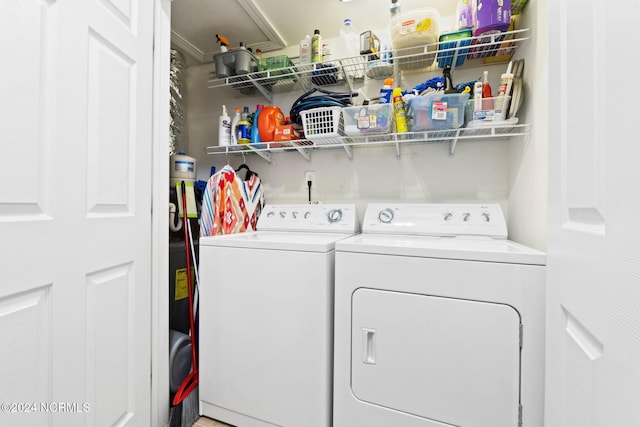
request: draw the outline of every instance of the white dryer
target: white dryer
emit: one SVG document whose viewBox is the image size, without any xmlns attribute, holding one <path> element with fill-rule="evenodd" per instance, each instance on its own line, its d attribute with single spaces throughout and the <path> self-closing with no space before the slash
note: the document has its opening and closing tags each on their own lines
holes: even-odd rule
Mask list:
<svg viewBox="0 0 640 427">
<path fill-rule="evenodd" d="M 334 352 L 334 427 L 438 427 L 451 426 L 474 427 L 539 427 L 543 425 L 545 254 L 508 240 L 505 220 L 500 205 L 460 204 L 370 204 L 365 213 L 361 234 L 336 243 L 335 333 Z"/>
<path fill-rule="evenodd" d="M 262 212 L 255 232 L 200 238 L 199 394 L 201 414 L 240 427 L 274 426 L 293 427 L 327 427 L 331 425 L 332 389 L 334 260 L 335 243 L 356 233 L 359 227 L 355 204 L 342 205 L 266 205 Z"/>
</svg>

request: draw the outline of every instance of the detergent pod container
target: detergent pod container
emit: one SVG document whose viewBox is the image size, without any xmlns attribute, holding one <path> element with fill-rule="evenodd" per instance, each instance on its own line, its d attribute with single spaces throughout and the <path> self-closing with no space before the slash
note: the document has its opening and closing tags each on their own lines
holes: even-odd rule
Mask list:
<svg viewBox="0 0 640 427">
<path fill-rule="evenodd" d="M 266 142 L 269 141 L 274 141 L 274 137 L 276 126 L 280 126 L 285 124 L 285 116 L 279 107 L 272 105 L 268 105 L 263 108 L 258 117 L 258 129 L 260 137 L 260 141 Z"/>
</svg>

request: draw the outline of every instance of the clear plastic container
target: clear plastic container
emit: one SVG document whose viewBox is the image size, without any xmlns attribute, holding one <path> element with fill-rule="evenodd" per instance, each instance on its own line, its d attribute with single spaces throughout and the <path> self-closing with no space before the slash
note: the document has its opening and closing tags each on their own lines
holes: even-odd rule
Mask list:
<svg viewBox="0 0 640 427">
<path fill-rule="evenodd" d="M 343 108 L 344 133 L 349 136 L 361 136 L 369 134 L 384 134 L 390 132 L 393 117 L 392 104 L 372 104 L 364 106 L 348 107 Z"/>
<path fill-rule="evenodd" d="M 476 124 L 490 122 L 498 122 L 506 120 L 511 98 L 510 96 L 498 96 L 500 97 L 484 98 L 482 100 L 488 100 L 487 106 L 492 104 L 493 108 L 474 111 L 474 104 L 471 100 L 467 106 L 466 118 L 469 123 Z"/>
<path fill-rule="evenodd" d="M 469 95 L 465 93 L 463 94 L 434 94 L 414 97 L 410 99 L 408 104 L 410 123 L 410 131 L 424 131 L 438 129 L 451 129 L 460 127 L 464 124 L 465 118 L 465 110 Z"/>
<path fill-rule="evenodd" d="M 436 44 L 440 31 L 440 15 L 437 9 L 431 8 L 421 8 L 398 14 L 392 17 L 390 30 L 393 48 L 399 50 L 397 63 L 402 70 L 412 70 L 425 68 L 431 66 L 434 62 L 437 49 Z"/>
</svg>

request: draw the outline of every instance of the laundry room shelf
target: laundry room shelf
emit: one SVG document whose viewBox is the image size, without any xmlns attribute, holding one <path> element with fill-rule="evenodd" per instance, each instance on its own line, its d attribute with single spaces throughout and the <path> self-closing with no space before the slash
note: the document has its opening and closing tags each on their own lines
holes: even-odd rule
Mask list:
<svg viewBox="0 0 640 427">
<path fill-rule="evenodd" d="M 270 163 L 273 152 L 297 152 L 310 161 L 312 151 L 316 149 L 344 149 L 349 157 L 353 157 L 353 148 L 362 147 L 371 147 L 385 145 L 394 145 L 398 158 L 401 153 L 401 146 L 409 144 L 450 143 L 450 156 L 454 155 L 458 142 L 481 140 L 502 140 L 517 137 L 529 137 L 531 130 L 531 124 L 503 124 L 485 126 L 474 128 L 460 128 L 456 129 L 358 136 L 344 136 L 290 141 L 264 142 L 256 144 L 244 144 L 224 147 L 218 146 L 211 146 L 205 147 L 205 153 L 212 155 L 245 155 L 253 152 Z"/>
<path fill-rule="evenodd" d="M 506 32 L 460 39 L 455 42 L 434 43 L 421 46 L 379 52 L 378 56 L 366 55 L 345 58 L 324 63 L 301 64 L 275 69 L 255 72 L 223 78 L 211 78 L 207 84 L 209 88 L 231 87 L 240 93 L 249 96 L 262 94 L 269 102 L 273 102 L 273 93 L 278 91 L 307 90 L 313 87 L 331 88 L 338 86 L 353 91 L 356 83 L 369 79 L 380 79 L 409 72 L 440 73 L 445 64 L 450 64 L 452 68 L 461 67 L 467 68 L 484 66 L 495 63 L 508 62 L 522 41 L 530 39 L 530 29 L 521 29 Z M 394 66 L 389 64 L 389 57 L 393 58 Z"/>
</svg>

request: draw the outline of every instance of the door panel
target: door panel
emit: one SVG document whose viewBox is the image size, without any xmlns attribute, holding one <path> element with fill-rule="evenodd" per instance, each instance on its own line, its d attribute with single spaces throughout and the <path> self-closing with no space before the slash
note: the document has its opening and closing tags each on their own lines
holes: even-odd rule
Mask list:
<svg viewBox="0 0 640 427">
<path fill-rule="evenodd" d="M 351 387 L 354 395 L 362 401 L 449 425 L 499 427 L 512 427 L 518 425 L 520 386 L 520 315 L 510 305 L 389 291 L 360 288 L 353 293 L 352 306 Z"/>
<path fill-rule="evenodd" d="M 150 425 L 151 161 L 153 2 L 65 0 L 61 1 L 23 0 L 0 3 L 0 37 L 12 43 L 1 43 L 0 54 L 9 61 L 1 69 L 0 177 L 3 183 L 0 193 L 0 327 L 4 343 L 0 352 L 0 402 L 36 403 L 37 413 L 0 413 L 0 425 L 98 426 L 103 425 Z"/>
<path fill-rule="evenodd" d="M 611 71 L 611 64 L 627 53 L 629 41 L 635 40 L 632 17 L 640 12 L 640 2 L 627 0 L 615 5 L 601 0 L 588 3 L 566 2 L 548 2 L 550 87 L 549 120 L 549 218 L 546 379 L 545 414 L 546 426 L 640 426 L 640 407 L 634 403 L 640 393 L 640 331 L 638 278 L 640 274 L 640 227 L 636 218 L 640 205 L 634 186 L 640 181 L 640 169 L 637 162 L 640 152 L 636 137 L 637 105 L 640 89 L 635 85 L 613 89 L 602 83 Z M 631 81 L 636 78 L 636 71 L 622 65 L 615 71 L 614 82 Z"/>
</svg>

